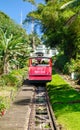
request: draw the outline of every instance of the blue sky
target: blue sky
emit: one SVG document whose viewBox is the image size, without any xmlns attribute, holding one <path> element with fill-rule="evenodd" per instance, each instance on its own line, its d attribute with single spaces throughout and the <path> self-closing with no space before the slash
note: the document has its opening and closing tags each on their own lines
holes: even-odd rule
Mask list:
<svg viewBox="0 0 80 130">
<path fill-rule="evenodd" d="M 31 4 L 27 2 L 23 2 L 23 0 L 0 0 L 0 11 L 4 12 L 6 14 L 17 23 L 20 24 L 21 22 L 21 11 L 22 13 L 22 20 L 24 20 L 26 16 L 26 14 L 27 14 L 31 11 L 32 7 L 32 5 Z M 35 0 L 38 2 L 42 2 L 45 0 Z"/>
</svg>

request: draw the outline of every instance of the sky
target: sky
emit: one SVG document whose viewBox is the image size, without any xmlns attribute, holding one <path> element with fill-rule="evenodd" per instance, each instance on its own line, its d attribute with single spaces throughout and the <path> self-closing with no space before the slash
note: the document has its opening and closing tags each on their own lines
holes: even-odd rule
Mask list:
<svg viewBox="0 0 80 130">
<path fill-rule="evenodd" d="M 27 2 L 23 2 L 23 0 L 0 0 L 0 11 L 4 12 L 6 14 L 18 24 L 21 24 L 21 20 L 22 22 L 26 17 L 26 16 L 32 9 L 32 5 L 31 4 Z M 36 0 L 36 2 L 41 3 L 44 1 L 42 0 Z M 28 29 L 27 30 L 29 34 L 31 29 L 29 28 L 31 27 L 28 28 L 27 26 Z M 34 10 L 34 7 L 33 8 Z"/>
</svg>

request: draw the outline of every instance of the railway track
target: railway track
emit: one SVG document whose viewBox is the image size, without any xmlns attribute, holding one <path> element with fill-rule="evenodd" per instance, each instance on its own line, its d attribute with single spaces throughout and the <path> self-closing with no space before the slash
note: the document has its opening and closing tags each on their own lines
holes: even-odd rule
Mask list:
<svg viewBox="0 0 80 130">
<path fill-rule="evenodd" d="M 31 110 L 28 126 L 28 130 L 59 130 L 56 124 L 53 113 L 52 109 L 50 105 L 48 95 L 46 89 L 46 87 L 42 85 L 40 86 L 35 87 L 33 98 L 31 102 Z"/>
</svg>

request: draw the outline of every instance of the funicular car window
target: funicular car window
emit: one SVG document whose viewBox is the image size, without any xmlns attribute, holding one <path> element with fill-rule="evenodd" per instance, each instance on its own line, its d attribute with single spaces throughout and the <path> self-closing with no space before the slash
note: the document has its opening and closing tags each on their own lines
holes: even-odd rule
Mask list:
<svg viewBox="0 0 80 130">
<path fill-rule="evenodd" d="M 33 58 L 32 61 L 32 66 L 37 66 L 35 65 L 42 66 L 48 66 L 50 61 L 50 59 L 46 58 Z"/>
</svg>

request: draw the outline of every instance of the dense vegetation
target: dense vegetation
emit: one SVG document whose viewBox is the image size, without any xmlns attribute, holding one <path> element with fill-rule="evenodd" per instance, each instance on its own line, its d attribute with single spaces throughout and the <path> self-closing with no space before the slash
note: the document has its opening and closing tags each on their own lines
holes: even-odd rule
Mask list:
<svg viewBox="0 0 80 130">
<path fill-rule="evenodd" d="M 28 49 L 30 45 L 31 48 L 32 46 L 32 38 L 33 36 L 36 37 L 36 43 L 37 45 L 40 41 L 40 40 L 37 35 L 36 33 L 28 35 L 24 29 L 19 25 L 18 25 L 5 14 L 2 12 L 0 12 L 0 73 L 5 74 L 6 74 L 12 70 L 15 69 L 23 68 L 26 64 L 27 57 L 29 56 L 30 50 Z"/>
<path fill-rule="evenodd" d="M 25 19 L 24 23 L 29 22 L 31 23 L 34 19 L 35 27 L 39 26 L 41 30 L 42 34 L 43 32 L 42 39 L 43 43 L 51 47 L 56 47 L 58 48 L 60 53 L 59 54 L 56 58 L 55 66 L 61 70 L 64 73 L 70 74 L 71 72 L 76 71 L 78 74 L 78 83 L 80 83 L 80 10 L 79 12 L 80 6 L 80 1 L 78 0 L 71 0 L 73 1 L 67 0 L 62 1 L 60 0 L 45 0 L 44 4 L 41 3 L 36 6 L 36 5 L 35 1 L 33 0 L 22 0 L 25 1 L 31 2 L 36 8 L 36 10 L 29 13 Z M 34 44 L 36 45 L 40 43 L 40 40 L 35 32 L 35 31 L 31 33 L 33 34 L 28 35 L 24 29 L 19 25 L 18 25 L 5 14 L 2 12 L 0 12 L 0 93 L 0 112 L 9 107 L 9 104 L 14 97 L 17 90 L 20 87 L 27 72 L 27 68 L 24 67 L 27 66 L 27 59 L 30 52 L 31 51 L 27 48 L 29 47 L 33 47 L 34 49 Z M 67 119 L 67 123 L 69 118 L 78 120 L 79 120 L 77 115 L 77 118 L 76 116 L 75 108 L 78 116 L 79 112 L 80 105 L 78 103 L 74 104 L 75 99 L 77 102 L 79 99 L 79 94 L 75 91 L 68 85 L 64 82 L 62 81 L 58 75 L 55 74 L 53 75 L 54 81 L 52 80 L 51 84 L 48 84 L 48 89 L 51 101 L 53 105 L 53 108 L 56 112 L 56 116 L 58 120 L 59 118 L 59 123 L 65 124 L 66 123 L 65 119 Z M 70 122 L 74 123 L 73 119 L 73 122 L 71 121 L 66 125 L 71 125 Z M 66 111 L 67 110 L 69 116 L 67 116 Z M 62 112 L 64 112 L 63 116 Z M 76 118 L 72 118 L 75 116 Z M 66 116 L 66 118 L 63 117 Z M 72 125 L 73 128 L 73 123 Z"/>
<path fill-rule="evenodd" d="M 29 13 L 26 18 L 25 21 L 26 22 L 31 22 L 32 19 L 34 19 L 35 23 L 36 26 L 40 26 L 41 30 L 41 31 L 43 34 L 42 39 L 44 43 L 45 44 L 51 47 L 56 47 L 58 48 L 60 52 L 58 57 L 57 58 L 56 63 L 56 67 L 60 69 L 63 73 L 65 73 L 69 74 L 74 71 L 78 72 L 78 84 L 80 81 L 80 9 L 80 1 L 76 0 L 71 1 L 69 0 L 59 1 L 61 0 L 45 0 L 45 4 L 43 4 L 41 3 L 36 6 L 36 10 Z M 35 0 L 26 0 L 24 1 L 28 1 L 35 5 L 33 1 Z"/>
<path fill-rule="evenodd" d="M 0 12 L 0 112 L 7 108 L 14 97 L 16 92 L 22 84 L 23 80 L 27 73 L 27 60 L 29 56 L 30 50 L 31 52 L 33 45 L 32 47 L 33 40 L 32 42 L 33 37 L 36 37 L 35 42 L 36 40 L 36 44 L 39 44 L 40 40 L 37 34 L 35 33 L 28 35 L 26 31 L 21 26 L 17 24 L 8 16 L 2 12 Z"/>
<path fill-rule="evenodd" d="M 27 32 L 23 29 L 22 29 L 20 25 L 18 25 L 5 14 L 2 12 L 0 12 L 0 112 L 3 112 L 4 110 L 4 109 L 8 108 L 10 103 L 14 97 L 17 90 L 20 86 L 22 84 L 23 78 L 25 74 L 26 70 L 20 69 L 23 68 L 25 65 L 27 60 L 27 56 L 29 52 L 28 52 L 27 48 L 29 43 L 28 36 L 26 33 Z"/>
<path fill-rule="evenodd" d="M 0 23 L 0 73 L 2 73 L 6 74 L 14 68 L 16 69 L 19 68 L 23 67 L 25 63 L 25 57 L 27 57 L 28 53 L 27 48 L 29 43 L 28 40 L 28 35 L 27 35 L 25 30 L 20 27 L 20 26 L 16 24 L 5 14 L 1 12 L 0 13 L 0 18 L 1 16 Z M 24 62 L 23 60 L 24 58 Z"/>
<path fill-rule="evenodd" d="M 41 31 L 43 34 L 42 39 L 44 44 L 51 47 L 56 47 L 58 48 L 60 53 L 59 54 L 57 57 L 53 57 L 53 59 L 56 58 L 55 67 L 56 67 L 64 73 L 67 74 L 72 74 L 70 73 L 75 72 L 78 74 L 77 77 L 78 84 L 80 84 L 80 1 L 78 0 L 71 0 L 73 1 L 67 0 L 62 1 L 60 0 L 45 0 L 45 4 L 39 3 L 41 4 L 38 4 L 35 11 L 30 12 L 27 16 L 25 20 L 25 22 L 28 21 L 30 22 L 34 19 L 36 25 L 40 26 L 41 30 Z M 53 72 L 53 78 L 51 82 L 47 84 L 47 88 L 52 106 L 54 112 L 58 123 L 60 127 L 60 129 L 65 130 L 63 129 L 70 130 L 78 130 L 80 126 L 80 92 L 78 92 L 68 84 L 57 74 Z M 28 1 L 35 5 L 34 0 L 26 0 L 24 1 Z M 77 122 L 77 123 L 74 122 L 78 121 Z"/>
</svg>

